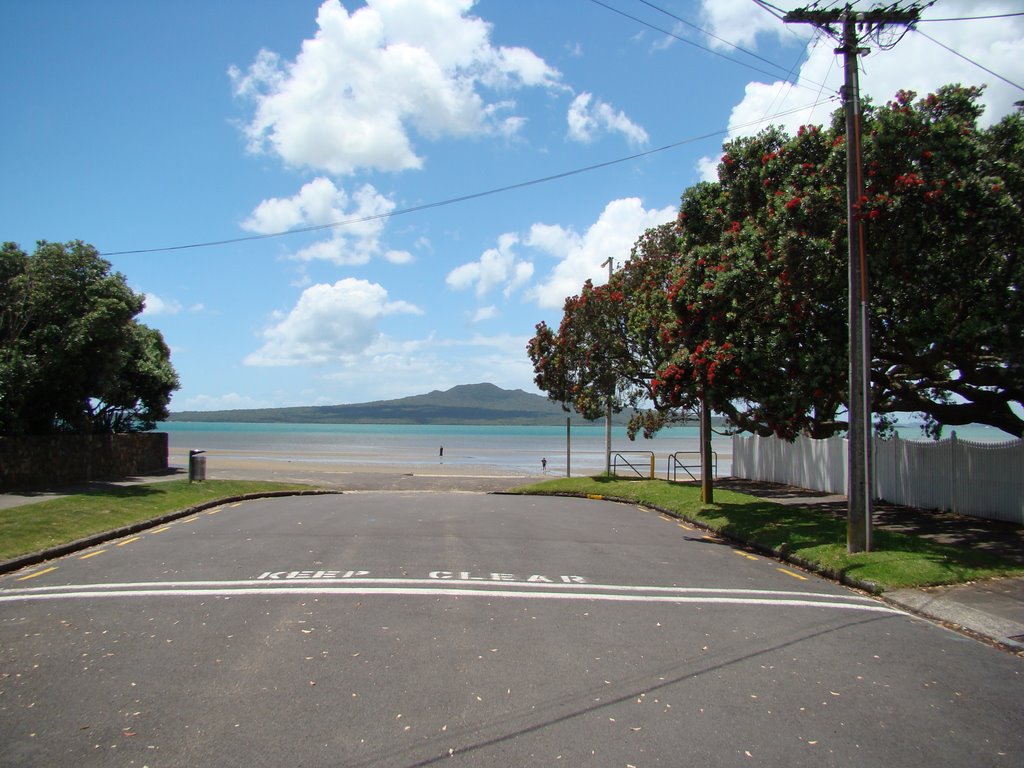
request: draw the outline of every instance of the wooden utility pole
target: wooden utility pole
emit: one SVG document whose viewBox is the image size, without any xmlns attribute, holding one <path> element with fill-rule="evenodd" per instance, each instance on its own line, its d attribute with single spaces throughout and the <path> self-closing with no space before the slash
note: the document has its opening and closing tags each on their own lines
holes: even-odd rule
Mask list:
<svg viewBox="0 0 1024 768">
<path fill-rule="evenodd" d="M 868 271 L 862 224 L 858 211 L 863 194 L 858 63 L 858 55 L 867 51 L 859 46 L 858 27 L 870 31 L 888 25 L 910 25 L 919 18 L 918 7 L 903 10 L 893 7 L 856 12 L 849 5 L 841 9 L 820 10 L 800 9 L 788 13 L 784 18 L 785 23 L 810 23 L 839 38 L 842 45 L 835 51 L 844 55 L 845 80 L 842 92 L 846 123 L 848 201 L 849 359 L 848 502 L 848 551 L 852 553 L 872 550 L 872 457 L 870 379 L 870 333 L 868 309 Z M 833 24 L 842 24 L 841 37 L 831 28 Z"/>
<path fill-rule="evenodd" d="M 710 408 L 708 402 L 706 387 L 701 389 L 700 398 L 700 444 L 701 466 L 701 501 L 705 504 L 712 504 L 714 500 L 713 486 L 714 487 L 712 472 L 713 470 L 711 437 L 712 433 Z"/>
<path fill-rule="evenodd" d="M 611 454 L 612 432 L 612 417 L 613 391 L 610 390 L 607 394 L 605 422 L 605 476 L 611 476 Z M 611 256 L 601 266 L 607 266 L 609 273 L 608 278 L 610 283 L 613 277 L 614 262 Z"/>
</svg>

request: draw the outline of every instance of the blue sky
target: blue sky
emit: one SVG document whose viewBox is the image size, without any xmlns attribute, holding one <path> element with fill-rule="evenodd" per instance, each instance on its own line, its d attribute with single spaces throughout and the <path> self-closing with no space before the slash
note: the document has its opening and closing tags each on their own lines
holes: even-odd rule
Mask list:
<svg viewBox="0 0 1024 768">
<path fill-rule="evenodd" d="M 607 276 L 606 258 L 621 263 L 642 230 L 672 219 L 682 190 L 713 175 L 723 140 L 776 122 L 790 128 L 827 119 L 842 79 L 834 43 L 806 27 L 786 25 L 750 0 L 479 0 L 235 0 L 171 2 L 37 0 L 0 4 L 4 35 L 0 133 L 5 183 L 0 186 L 0 237 L 31 251 L 37 239 L 93 243 L 148 301 L 142 320 L 165 334 L 181 383 L 172 410 L 352 403 L 405 396 L 480 381 L 536 392 L 525 346 L 539 320 L 557 325 L 564 297 Z M 946 82 L 987 83 L 988 121 L 1010 112 L 1024 82 L 1024 17 L 924 24 L 886 52 L 873 45 L 861 77 L 864 92 L 883 102 L 901 87 L 924 93 Z M 1021 0 L 939 0 L 924 17 L 935 19 L 1022 12 Z M 439 203 L 634 156 L 642 157 L 543 183 L 445 205 Z M 995 76 L 946 50 L 938 42 L 986 66 Z M 237 241 L 177 250 L 151 250 L 216 241 Z M 802 3 L 778 1 L 785 11 Z"/>
</svg>

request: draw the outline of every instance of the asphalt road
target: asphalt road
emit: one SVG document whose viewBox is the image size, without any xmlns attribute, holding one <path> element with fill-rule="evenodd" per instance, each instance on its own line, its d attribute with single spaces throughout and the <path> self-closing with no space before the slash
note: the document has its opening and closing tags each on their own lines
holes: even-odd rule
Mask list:
<svg viewBox="0 0 1024 768">
<path fill-rule="evenodd" d="M 871 598 L 717 541 L 654 512 L 604 501 L 469 494 L 389 492 L 261 500 L 223 507 L 0 579 L 0 766 L 401 766 L 454 765 L 735 766 L 1014 766 L 1024 758 L 1024 668 L 1020 659 L 890 608 Z"/>
</svg>

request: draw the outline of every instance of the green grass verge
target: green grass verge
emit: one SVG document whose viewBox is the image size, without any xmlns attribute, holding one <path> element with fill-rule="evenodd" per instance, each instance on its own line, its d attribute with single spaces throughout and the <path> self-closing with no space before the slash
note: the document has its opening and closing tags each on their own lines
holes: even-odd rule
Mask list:
<svg viewBox="0 0 1024 768">
<path fill-rule="evenodd" d="M 557 479 L 515 489 L 515 493 L 538 494 L 564 493 L 613 497 L 664 510 L 734 539 L 789 556 L 836 577 L 843 576 L 877 585 L 881 590 L 958 583 L 979 579 L 1024 574 L 1024 567 L 989 553 L 946 545 L 920 537 L 876 529 L 873 536 L 874 548 L 870 553 L 847 554 L 847 522 L 826 513 L 797 506 L 782 505 L 744 494 L 715 488 L 713 505 L 703 505 L 698 487 L 659 480 L 630 480 L 602 477 Z"/>
<path fill-rule="evenodd" d="M 171 480 L 154 483 L 111 487 L 18 506 L 0 511 L 0 561 L 34 553 L 96 534 L 155 518 L 213 500 L 251 493 L 287 490 L 309 490 L 310 486 L 268 482 L 213 480 L 191 484 L 186 480 Z"/>
</svg>

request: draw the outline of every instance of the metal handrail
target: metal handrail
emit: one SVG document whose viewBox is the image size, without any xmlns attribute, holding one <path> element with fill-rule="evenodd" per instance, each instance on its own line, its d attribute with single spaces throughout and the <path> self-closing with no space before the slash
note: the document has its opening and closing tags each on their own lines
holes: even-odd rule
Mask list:
<svg viewBox="0 0 1024 768">
<path fill-rule="evenodd" d="M 614 453 L 611 470 L 613 475 L 617 476 L 617 469 L 621 458 L 623 465 L 628 467 L 639 477 L 653 479 L 655 474 L 655 456 L 653 451 L 621 451 Z M 646 473 L 642 471 L 630 461 L 626 458 L 625 454 L 633 455 L 638 454 L 648 457 L 648 469 Z"/>
<path fill-rule="evenodd" d="M 700 471 L 702 467 L 700 459 L 700 451 L 680 451 L 669 455 L 667 463 L 666 479 L 673 481 L 677 481 L 677 470 L 681 468 L 695 481 L 700 480 L 689 470 L 694 469 Z M 713 463 L 713 476 L 718 477 L 718 456 L 717 451 L 712 451 Z M 697 463 L 686 463 L 679 460 L 679 456 L 697 456 Z"/>
</svg>

